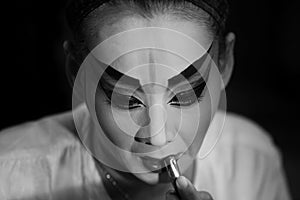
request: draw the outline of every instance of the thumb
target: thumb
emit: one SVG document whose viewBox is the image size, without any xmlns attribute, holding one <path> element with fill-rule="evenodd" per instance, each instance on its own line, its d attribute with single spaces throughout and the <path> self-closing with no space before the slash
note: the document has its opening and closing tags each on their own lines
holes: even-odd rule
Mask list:
<svg viewBox="0 0 300 200">
<path fill-rule="evenodd" d="M 176 185 L 178 193 L 182 200 L 211 200 L 213 199 L 209 193 L 205 192 L 201 192 L 197 191 L 193 184 L 187 179 L 185 177 L 181 176 L 176 180 Z"/>
<path fill-rule="evenodd" d="M 181 198 L 185 200 L 192 200 L 197 199 L 197 191 L 193 185 L 188 179 L 183 176 L 181 176 L 176 180 L 176 184 L 178 191 L 178 192 Z"/>
</svg>

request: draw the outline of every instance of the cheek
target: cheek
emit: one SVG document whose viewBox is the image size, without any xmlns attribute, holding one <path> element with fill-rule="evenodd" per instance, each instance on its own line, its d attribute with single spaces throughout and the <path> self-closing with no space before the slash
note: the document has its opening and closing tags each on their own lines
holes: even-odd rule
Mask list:
<svg viewBox="0 0 300 200">
<path fill-rule="evenodd" d="M 112 143 L 125 150 L 129 150 L 133 140 L 133 137 L 132 137 L 121 130 L 116 122 L 112 112 L 111 105 L 106 102 L 104 94 L 105 93 L 99 92 L 96 93 L 95 102 L 95 108 L 98 121 L 105 134 Z"/>
<path fill-rule="evenodd" d="M 188 150 L 189 154 L 193 157 L 197 154 L 201 146 L 207 131 L 210 124 L 212 114 L 211 103 L 209 95 L 206 94 L 202 101 L 200 102 L 196 105 L 191 108 L 187 109 L 182 109 L 182 118 L 181 123 L 179 129 L 179 133 L 189 148 Z"/>
</svg>

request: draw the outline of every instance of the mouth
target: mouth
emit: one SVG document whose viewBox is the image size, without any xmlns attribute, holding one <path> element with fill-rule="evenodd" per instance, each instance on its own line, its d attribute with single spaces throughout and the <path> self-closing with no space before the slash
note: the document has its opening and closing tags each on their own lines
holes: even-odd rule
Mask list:
<svg viewBox="0 0 300 200">
<path fill-rule="evenodd" d="M 160 173 L 161 169 L 164 167 L 163 162 L 163 160 L 153 158 L 149 157 L 141 157 L 141 160 L 144 166 L 145 167 L 152 172 L 156 173 Z"/>
<path fill-rule="evenodd" d="M 146 156 L 144 157 L 140 157 L 141 160 L 144 166 L 145 167 L 153 173 L 160 173 L 164 171 L 166 171 L 165 164 L 164 165 L 164 160 L 170 156 L 170 155 L 160 159 Z M 175 159 L 178 160 L 181 156 L 184 153 L 179 153 L 175 155 Z"/>
</svg>

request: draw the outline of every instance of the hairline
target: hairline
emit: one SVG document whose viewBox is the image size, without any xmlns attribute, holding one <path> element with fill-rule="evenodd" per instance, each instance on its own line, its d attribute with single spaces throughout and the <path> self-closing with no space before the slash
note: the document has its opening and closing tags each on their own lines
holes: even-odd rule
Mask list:
<svg viewBox="0 0 300 200">
<path fill-rule="evenodd" d="M 170 17 L 170 18 L 190 21 L 207 28 L 208 34 L 210 37 L 216 34 L 210 27 L 214 21 L 210 15 L 202 9 L 196 6 L 189 2 L 185 2 L 181 4 L 171 3 L 170 1 L 167 8 L 156 8 L 160 5 L 154 4 L 153 8 L 145 12 L 137 5 L 131 1 L 130 5 L 125 4 L 122 0 L 118 1 L 117 7 L 112 7 L 116 5 L 114 4 L 106 3 L 100 6 L 87 15 L 83 20 L 79 27 L 80 27 L 75 37 L 83 38 L 85 40 L 89 40 L 90 37 L 98 37 L 97 33 L 104 27 L 115 23 L 119 20 L 125 17 L 135 17 L 144 19 L 148 20 L 152 20 L 156 17 Z"/>
</svg>

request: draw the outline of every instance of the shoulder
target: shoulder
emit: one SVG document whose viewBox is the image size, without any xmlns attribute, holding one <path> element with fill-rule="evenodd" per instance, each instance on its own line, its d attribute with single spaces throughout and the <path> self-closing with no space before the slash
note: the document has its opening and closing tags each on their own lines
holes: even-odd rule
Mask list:
<svg viewBox="0 0 300 200">
<path fill-rule="evenodd" d="M 282 160 L 280 152 L 269 133 L 256 123 L 251 120 L 236 114 L 230 113 L 226 115 L 221 137 L 212 152 L 208 157 L 209 162 L 213 165 L 219 165 L 225 174 L 235 180 L 240 179 L 241 176 L 250 182 L 255 180 L 257 181 L 261 181 L 268 176 L 268 173 L 281 170 L 282 166 Z"/>
<path fill-rule="evenodd" d="M 29 199 L 44 199 L 45 194 L 61 199 L 84 199 L 91 196 L 99 197 L 105 195 L 101 180 L 92 157 L 84 148 L 80 141 L 76 136 L 77 132 L 73 120 L 73 112 L 65 113 L 46 117 L 36 121 L 23 124 L 4 130 L 0 133 L 0 199 L 18 199 L 25 196 L 32 197 Z M 87 110 L 83 107 L 74 111 L 80 114 L 82 120 L 86 122 L 88 119 Z"/>
<path fill-rule="evenodd" d="M 219 142 L 219 147 L 223 146 L 242 149 L 246 149 L 258 152 L 265 155 L 274 156 L 278 156 L 279 151 L 275 145 L 272 138 L 267 131 L 255 122 L 243 116 L 237 114 L 231 113 L 227 113 L 225 117 L 224 126 L 223 126 L 221 138 Z M 219 112 L 216 117 L 223 116 Z"/>
<path fill-rule="evenodd" d="M 217 113 L 212 124 L 214 126 L 219 126 L 223 127 L 221 136 L 218 142 L 208 156 L 203 159 L 197 159 L 197 171 L 195 177 L 195 184 L 198 189 L 204 189 L 211 192 L 216 199 L 237 199 L 244 195 L 249 199 L 276 199 L 275 196 L 282 192 L 283 199 L 289 199 L 284 176 L 282 169 L 282 162 L 280 152 L 274 143 L 271 137 L 266 131 L 253 121 L 241 116 L 234 114 L 227 114 L 224 121 L 224 113 Z"/>
<path fill-rule="evenodd" d="M 72 119 L 72 113 L 68 112 L 43 118 L 36 121 L 29 122 L 5 129 L 0 132 L 0 159 L 9 158 L 23 158 L 27 156 L 31 157 L 36 156 L 44 155 L 49 154 L 51 150 L 59 148 L 69 145 L 77 141 L 74 132 L 75 130 Z"/>
</svg>

